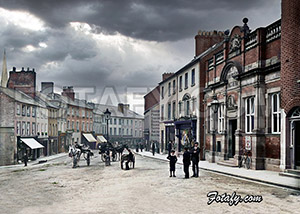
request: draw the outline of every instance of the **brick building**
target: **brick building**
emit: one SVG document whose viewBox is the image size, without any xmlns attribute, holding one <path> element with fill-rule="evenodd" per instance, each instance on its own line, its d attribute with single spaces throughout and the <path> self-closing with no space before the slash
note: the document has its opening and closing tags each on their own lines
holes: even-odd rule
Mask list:
<svg viewBox="0 0 300 214">
<path fill-rule="evenodd" d="M 300 21 L 299 17 L 300 13 L 300 1 L 294 0 L 282 0 L 282 17 L 281 21 L 282 25 L 281 46 L 281 95 L 282 123 L 281 142 L 280 149 L 281 147 L 280 159 L 281 157 L 280 167 L 282 170 L 289 169 L 300 169 L 300 89 L 300 43 L 299 39 L 300 35 Z"/>
</svg>

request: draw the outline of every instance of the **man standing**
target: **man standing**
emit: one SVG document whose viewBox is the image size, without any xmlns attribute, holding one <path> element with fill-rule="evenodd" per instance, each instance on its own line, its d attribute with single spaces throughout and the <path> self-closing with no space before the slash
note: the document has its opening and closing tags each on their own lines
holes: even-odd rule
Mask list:
<svg viewBox="0 0 300 214">
<path fill-rule="evenodd" d="M 155 154 L 155 142 L 153 142 L 152 145 L 152 153 L 154 157 Z"/>
<path fill-rule="evenodd" d="M 192 164 L 193 176 L 191 177 L 198 177 L 199 175 L 199 165 L 198 167 L 199 159 L 200 149 L 198 148 L 198 144 L 196 141 L 193 148 L 191 151 L 192 160 Z"/>
<path fill-rule="evenodd" d="M 183 156 L 183 162 L 184 168 L 185 178 L 189 178 L 189 168 L 191 159 L 190 155 L 191 156 L 189 152 L 187 147 L 185 147 L 184 150 L 185 150 Z"/>
<path fill-rule="evenodd" d="M 24 163 L 25 168 L 27 166 L 28 158 L 27 153 L 25 153 L 23 157 Z"/>
</svg>

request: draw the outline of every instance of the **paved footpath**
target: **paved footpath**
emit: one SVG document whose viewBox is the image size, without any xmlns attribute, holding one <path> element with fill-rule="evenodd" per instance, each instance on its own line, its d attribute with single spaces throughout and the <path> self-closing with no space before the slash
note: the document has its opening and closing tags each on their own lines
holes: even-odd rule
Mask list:
<svg viewBox="0 0 300 214">
<path fill-rule="evenodd" d="M 227 175 L 235 177 L 254 181 L 272 185 L 299 190 L 300 190 L 300 179 L 284 176 L 279 175 L 279 172 L 264 170 L 248 170 L 244 168 L 232 167 L 222 166 L 215 163 L 210 163 L 207 161 L 200 161 L 199 164 L 200 169 L 210 171 Z M 138 152 L 138 154 L 144 157 L 152 158 L 161 160 L 168 161 L 166 154 L 159 154 L 157 153 L 153 156 L 151 152 Z M 178 159 L 178 164 L 183 164 L 182 159 L 182 154 Z"/>
</svg>

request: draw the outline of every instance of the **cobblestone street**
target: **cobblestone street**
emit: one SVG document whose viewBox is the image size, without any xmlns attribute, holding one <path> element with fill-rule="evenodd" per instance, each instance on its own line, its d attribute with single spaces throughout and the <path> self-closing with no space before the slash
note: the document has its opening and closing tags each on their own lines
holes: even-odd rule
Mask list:
<svg viewBox="0 0 300 214">
<path fill-rule="evenodd" d="M 82 213 L 209 213 L 249 213 L 291 213 L 300 208 L 300 196 L 295 192 L 232 178 L 207 172 L 202 170 L 199 178 L 183 179 L 182 165 L 177 165 L 177 178 L 169 178 L 168 163 L 136 156 L 136 168 L 128 171 L 121 170 L 118 162 L 114 162 L 107 168 L 97 155 L 91 162 L 91 166 L 87 167 L 82 159 L 79 168 L 72 169 L 70 158 L 64 157 L 51 163 L 40 166 L 39 165 L 2 172 L 0 178 L 0 213 Z M 242 197 L 249 195 L 261 195 L 263 199 L 262 203 L 240 203 L 236 206 L 230 206 L 226 203 L 214 203 L 207 205 L 208 199 L 207 194 L 211 191 L 218 191 L 219 195 L 226 193 L 231 195 L 234 191 Z"/>
</svg>

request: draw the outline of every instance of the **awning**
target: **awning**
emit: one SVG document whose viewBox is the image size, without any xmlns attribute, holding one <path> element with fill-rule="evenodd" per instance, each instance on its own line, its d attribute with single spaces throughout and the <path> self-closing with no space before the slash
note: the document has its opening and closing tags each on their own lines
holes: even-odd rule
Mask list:
<svg viewBox="0 0 300 214">
<path fill-rule="evenodd" d="M 97 142 L 104 143 L 108 141 L 103 137 L 105 136 L 97 136 Z"/>
<path fill-rule="evenodd" d="M 32 149 L 36 149 L 43 148 L 45 147 L 42 145 L 33 138 L 21 138 L 22 143 L 23 142 Z"/>
<path fill-rule="evenodd" d="M 83 135 L 86 139 L 88 142 L 96 142 L 96 140 L 93 136 L 92 134 L 83 134 Z"/>
</svg>

